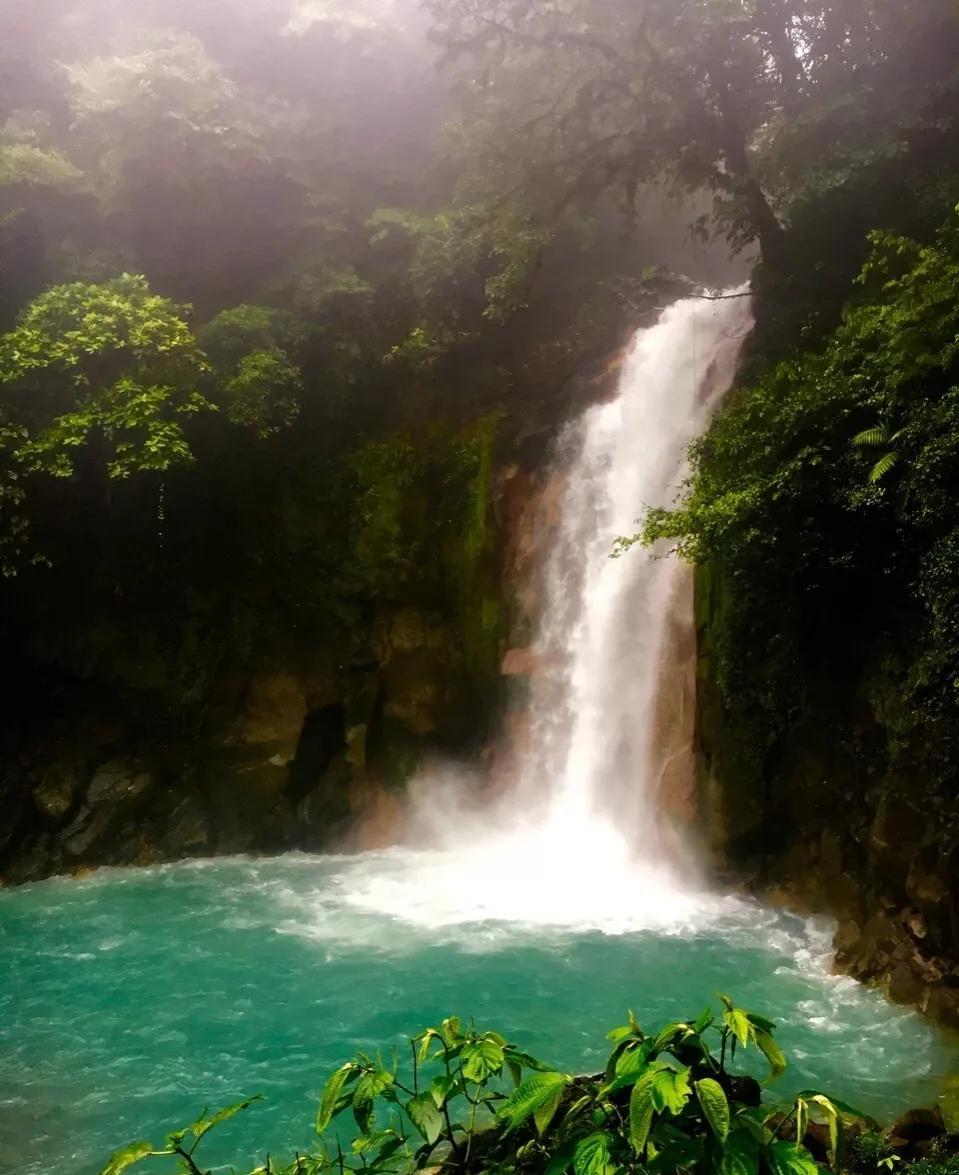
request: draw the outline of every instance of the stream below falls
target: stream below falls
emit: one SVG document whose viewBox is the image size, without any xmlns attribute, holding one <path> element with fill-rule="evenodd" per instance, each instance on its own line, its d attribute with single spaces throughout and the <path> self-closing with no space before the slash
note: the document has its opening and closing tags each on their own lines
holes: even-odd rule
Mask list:
<svg viewBox="0 0 959 1175">
<path fill-rule="evenodd" d="M 892 1006 L 876 993 L 828 972 L 829 927 L 731 897 L 631 893 L 617 888 L 599 919 L 575 902 L 575 867 L 563 861 L 552 878 L 533 855 L 508 884 L 497 884 L 498 861 L 488 862 L 489 874 L 443 852 L 390 851 L 353 857 L 288 856 L 270 860 L 227 859 L 135 870 L 105 870 L 79 880 L 58 879 L 0 893 L 0 1170 L 25 1175 L 93 1175 L 115 1147 L 141 1137 L 160 1142 L 165 1132 L 244 1095 L 263 1092 L 267 1099 L 210 1136 L 204 1165 L 261 1160 L 267 1144 L 278 1159 L 310 1145 L 317 1098 L 328 1073 L 358 1049 L 376 1052 L 453 1012 L 499 1030 L 554 1065 L 580 1071 L 598 1067 L 608 1047 L 603 1035 L 631 1009 L 649 1026 L 697 1013 L 721 991 L 775 1020 L 791 1066 L 780 1084 L 783 1093 L 817 1085 L 882 1116 L 935 1099 L 951 1061 L 944 1039 L 915 1013 Z M 555 888 L 573 870 L 568 895 Z"/>
</svg>

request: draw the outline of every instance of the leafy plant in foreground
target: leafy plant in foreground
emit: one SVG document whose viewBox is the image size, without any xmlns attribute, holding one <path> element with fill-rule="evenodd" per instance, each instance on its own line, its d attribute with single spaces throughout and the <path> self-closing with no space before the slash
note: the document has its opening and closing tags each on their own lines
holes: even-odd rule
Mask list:
<svg viewBox="0 0 959 1175">
<path fill-rule="evenodd" d="M 813 1091 L 802 1091 L 789 1104 L 763 1103 L 760 1082 L 731 1068 L 738 1052 L 755 1047 L 767 1060 L 770 1083 L 782 1074 L 787 1062 L 774 1037 L 774 1024 L 723 997 L 720 1016 L 708 1009 L 693 1021 L 672 1021 L 655 1034 L 644 1031 L 630 1012 L 627 1023 L 608 1034 L 614 1047 L 602 1074 L 578 1076 L 552 1069 L 493 1031 L 482 1032 L 452 1016 L 411 1039 L 411 1063 L 402 1069 L 395 1051 L 389 1063 L 361 1052 L 332 1073 L 322 1093 L 314 1127 L 320 1140 L 316 1151 L 281 1167 L 268 1160 L 251 1175 L 318 1175 L 323 1172 L 406 1175 L 416 1172 L 528 1172 L 532 1175 L 625 1175 L 635 1173 L 699 1172 L 722 1175 L 818 1175 L 818 1164 L 803 1142 L 811 1121 L 827 1126 L 829 1166 L 839 1172 L 843 1159 L 844 1126 L 848 1119 L 863 1117 L 842 1103 Z M 117 1152 L 100 1175 L 118 1175 L 148 1157 L 172 1157 L 177 1170 L 199 1175 L 195 1151 L 210 1129 L 252 1104 L 249 1099 L 168 1136 L 166 1147 L 158 1150 L 144 1140 Z M 331 1136 L 332 1125 L 349 1115 L 352 1124 L 343 1137 Z"/>
</svg>

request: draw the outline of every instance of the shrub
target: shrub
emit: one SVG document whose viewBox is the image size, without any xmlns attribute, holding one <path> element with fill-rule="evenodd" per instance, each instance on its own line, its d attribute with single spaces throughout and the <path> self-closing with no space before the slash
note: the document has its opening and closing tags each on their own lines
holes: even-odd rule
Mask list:
<svg viewBox="0 0 959 1175">
<path fill-rule="evenodd" d="M 683 1171 L 736 1175 L 818 1175 L 819 1167 L 802 1141 L 814 1120 L 828 1126 L 830 1166 L 841 1170 L 845 1121 L 858 1115 L 850 1107 L 814 1091 L 803 1091 L 787 1104 L 764 1102 L 759 1081 L 732 1068 L 738 1054 L 754 1048 L 765 1057 L 771 1083 L 785 1070 L 786 1060 L 774 1038 L 774 1024 L 723 997 L 720 1015 L 708 1009 L 694 1020 L 671 1022 L 654 1034 L 644 1031 L 630 1013 L 627 1023 L 607 1034 L 614 1046 L 602 1074 L 577 1076 L 551 1068 L 494 1031 L 481 1031 L 452 1017 L 410 1039 L 410 1062 L 401 1068 L 395 1051 L 389 1064 L 361 1053 L 335 1071 L 325 1085 L 316 1117 L 317 1149 L 281 1168 L 268 1162 L 252 1175 L 317 1175 L 322 1172 L 404 1175 L 422 1171 L 595 1175 Z M 195 1152 L 209 1131 L 258 1100 L 248 1099 L 169 1135 L 162 1149 L 142 1140 L 115 1153 L 101 1175 L 118 1175 L 147 1157 L 171 1156 L 180 1171 L 201 1175 Z M 352 1125 L 338 1137 L 330 1135 L 333 1123 L 349 1114 Z"/>
</svg>

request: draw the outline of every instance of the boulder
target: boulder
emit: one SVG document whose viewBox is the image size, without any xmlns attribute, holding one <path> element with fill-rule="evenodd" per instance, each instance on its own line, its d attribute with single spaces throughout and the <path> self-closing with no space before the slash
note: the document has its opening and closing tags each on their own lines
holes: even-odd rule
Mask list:
<svg viewBox="0 0 959 1175">
<path fill-rule="evenodd" d="M 79 859 L 83 857 L 98 844 L 109 830 L 117 814 L 117 808 L 111 805 L 101 807 L 94 811 L 85 805 L 79 811 L 74 819 L 62 834 L 64 851 L 69 858 Z"/>
<path fill-rule="evenodd" d="M 138 796 L 149 788 L 153 782 L 152 776 L 132 760 L 127 758 L 117 758 L 106 763 L 97 769 L 86 793 L 86 803 L 92 807 L 122 803 Z"/>
<path fill-rule="evenodd" d="M 234 727 L 230 743 L 247 746 L 258 745 L 269 749 L 274 757 L 288 763 L 294 758 L 301 732 L 309 710 L 305 689 L 300 680 L 291 673 L 279 671 L 264 674 L 253 678 L 248 688 L 243 711 Z"/>
<path fill-rule="evenodd" d="M 33 788 L 33 800 L 36 808 L 45 821 L 56 824 L 63 820 L 73 806 L 80 789 L 80 781 L 75 771 L 69 767 L 61 765 L 53 767 L 44 773 L 41 779 Z"/>
<path fill-rule="evenodd" d="M 535 654 L 533 648 L 511 648 L 505 653 L 501 665 L 501 674 L 506 677 L 519 676 L 527 677 L 532 676 L 534 669 L 534 660 Z"/>
<path fill-rule="evenodd" d="M 946 982 L 930 988 L 927 994 L 924 1010 L 929 1017 L 938 1023 L 950 1028 L 959 1029 L 959 988 Z"/>
<path fill-rule="evenodd" d="M 889 977 L 888 990 L 889 998 L 895 1003 L 905 1005 L 913 1005 L 918 1003 L 925 989 L 925 985 L 922 978 L 908 962 L 900 961 L 893 966 Z"/>
<path fill-rule="evenodd" d="M 947 1132 L 941 1111 L 938 1106 L 932 1109 L 920 1108 L 909 1110 L 900 1116 L 888 1130 L 889 1143 L 906 1158 L 919 1157 L 927 1149 L 923 1146 L 932 1140 L 944 1136 Z"/>
<path fill-rule="evenodd" d="M 209 846 L 209 831 L 205 815 L 197 799 L 192 796 L 187 796 L 178 804 L 170 815 L 163 841 L 163 849 L 173 857 L 189 856 Z"/>
</svg>

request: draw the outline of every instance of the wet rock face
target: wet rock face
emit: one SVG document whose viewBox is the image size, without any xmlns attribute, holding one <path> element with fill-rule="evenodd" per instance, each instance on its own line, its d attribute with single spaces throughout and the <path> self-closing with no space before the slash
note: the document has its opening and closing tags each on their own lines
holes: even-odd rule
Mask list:
<svg viewBox="0 0 959 1175">
<path fill-rule="evenodd" d="M 225 691 L 232 701 L 206 730 L 187 731 L 159 744 L 148 726 L 140 739 L 119 723 L 107 737 L 101 723 L 86 737 L 67 727 L 56 739 L 41 735 L 0 780 L 0 882 L 18 883 L 102 864 L 137 865 L 219 853 L 280 852 L 294 848 L 315 850 L 352 844 L 384 843 L 399 824 L 395 797 L 426 754 L 473 741 L 483 720 L 455 622 L 438 611 L 408 606 L 385 611 L 373 618 L 357 648 L 343 652 L 339 665 L 331 654 L 261 669 Z"/>
<path fill-rule="evenodd" d="M 959 853 L 953 819 L 943 818 L 955 808 L 955 797 L 931 796 L 929 781 L 917 770 L 893 765 L 882 726 L 855 689 L 827 681 L 810 684 L 821 712 L 786 731 L 761 762 L 745 761 L 715 679 L 710 641 L 712 620 L 723 606 L 708 571 L 697 573 L 699 658 L 697 710 L 700 806 L 708 816 L 716 860 L 750 889 L 800 911 L 830 914 L 838 920 L 835 962 L 837 970 L 885 988 L 896 1002 L 917 1007 L 939 1022 L 959 1027 Z"/>
</svg>

